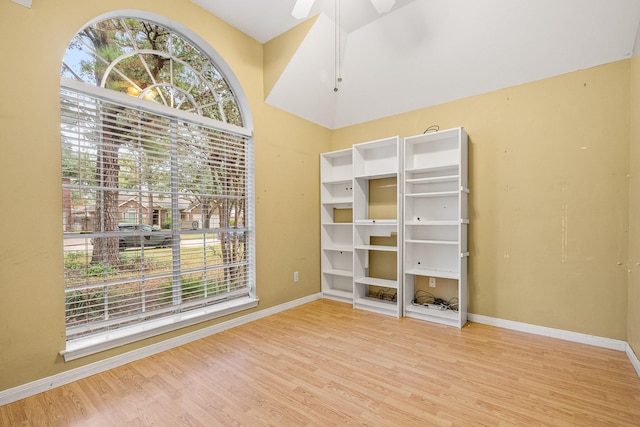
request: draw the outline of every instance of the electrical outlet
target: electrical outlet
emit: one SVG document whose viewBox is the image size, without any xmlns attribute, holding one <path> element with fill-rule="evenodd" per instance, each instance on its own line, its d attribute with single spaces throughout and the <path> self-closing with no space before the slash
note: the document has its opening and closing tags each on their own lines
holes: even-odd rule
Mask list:
<svg viewBox="0 0 640 427">
<path fill-rule="evenodd" d="M 429 277 L 429 287 L 436 287 L 436 278 L 434 277 Z"/>
<path fill-rule="evenodd" d="M 297 271 L 293 273 L 293 281 L 297 283 L 298 281 L 299 283 L 299 271 L 298 273 Z"/>
</svg>

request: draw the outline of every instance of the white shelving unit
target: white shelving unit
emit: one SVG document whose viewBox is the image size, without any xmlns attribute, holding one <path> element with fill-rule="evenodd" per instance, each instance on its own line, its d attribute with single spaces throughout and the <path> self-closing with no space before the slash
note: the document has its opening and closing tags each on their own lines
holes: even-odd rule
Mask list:
<svg viewBox="0 0 640 427">
<path fill-rule="evenodd" d="M 353 303 L 353 224 L 352 219 L 353 197 L 353 149 L 346 149 L 322 154 L 320 158 L 321 190 L 321 267 L 322 274 L 321 286 L 324 297 L 344 302 Z"/>
<path fill-rule="evenodd" d="M 404 138 L 404 249 L 404 281 L 404 316 L 460 327 L 467 322 L 467 261 L 468 191 L 468 137 L 463 127 Z"/>
<path fill-rule="evenodd" d="M 402 230 L 400 226 L 402 201 L 400 188 L 401 184 L 400 174 L 401 152 L 402 147 L 399 136 L 385 139 L 357 144 L 353 146 L 354 195 L 353 202 L 353 307 L 398 317 L 402 316 L 402 287 L 401 283 L 402 259 Z M 382 194 L 389 196 L 379 206 L 375 194 Z"/>
</svg>

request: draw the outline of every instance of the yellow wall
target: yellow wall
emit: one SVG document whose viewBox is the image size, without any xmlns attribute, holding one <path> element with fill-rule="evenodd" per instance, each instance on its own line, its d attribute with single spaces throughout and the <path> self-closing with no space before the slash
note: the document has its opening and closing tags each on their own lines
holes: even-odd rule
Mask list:
<svg viewBox="0 0 640 427">
<path fill-rule="evenodd" d="M 355 143 L 396 135 L 407 136 L 421 133 L 433 123 L 442 129 L 463 126 L 470 136 L 469 157 L 470 208 L 469 245 L 469 312 L 478 314 L 616 339 L 627 340 L 627 252 L 629 143 L 629 83 L 630 61 L 615 63 L 510 88 L 338 130 L 333 133 L 333 150 L 348 147 Z"/>
<path fill-rule="evenodd" d="M 189 0 L 113 0 L 106 2 L 78 0 L 34 1 L 31 10 L 10 1 L 0 1 L 0 44 L 4 59 L 0 72 L 0 91 L 5 99 L 0 104 L 0 222 L 2 229 L 0 248 L 0 391 L 178 335 L 180 331 L 64 364 L 58 352 L 65 347 L 63 306 L 62 219 L 59 120 L 59 88 L 61 62 L 67 45 L 76 32 L 88 22 L 103 13 L 126 9 L 142 10 L 160 15 L 189 28 L 209 43 L 224 59 L 235 73 L 249 102 L 255 129 L 257 259 L 257 294 L 260 299 L 259 310 L 319 292 L 319 153 L 330 150 L 330 131 L 266 105 L 263 100 L 263 46 L 204 11 Z M 300 282 L 293 284 L 293 271 L 300 271 Z M 190 331 L 216 322 L 208 323 L 183 330 Z"/>
<path fill-rule="evenodd" d="M 628 341 L 636 356 L 640 358 L 640 57 L 631 59 L 631 109 L 630 168 L 630 182 L 629 201 L 630 205 L 629 226 L 629 282 L 628 305 Z"/>
</svg>

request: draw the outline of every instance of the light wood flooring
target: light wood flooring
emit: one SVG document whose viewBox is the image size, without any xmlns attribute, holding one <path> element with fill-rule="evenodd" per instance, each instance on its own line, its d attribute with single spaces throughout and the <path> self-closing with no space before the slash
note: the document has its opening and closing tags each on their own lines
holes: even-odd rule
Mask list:
<svg viewBox="0 0 640 427">
<path fill-rule="evenodd" d="M 326 300 L 319 300 L 136 362 L 0 407 L 0 426 L 332 426 L 337 425 L 416 426 L 640 426 L 640 380 L 625 353 L 472 323 L 460 330 L 411 319 L 398 319 L 353 309 L 350 305 Z"/>
</svg>

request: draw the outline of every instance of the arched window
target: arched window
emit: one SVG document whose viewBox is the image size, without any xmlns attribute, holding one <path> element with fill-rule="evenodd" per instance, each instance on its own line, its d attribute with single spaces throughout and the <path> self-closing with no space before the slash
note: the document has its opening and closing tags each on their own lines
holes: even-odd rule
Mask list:
<svg viewBox="0 0 640 427">
<path fill-rule="evenodd" d="M 65 303 L 67 347 L 64 353 L 66 360 L 256 305 L 254 280 L 253 155 L 251 132 L 243 123 L 244 112 L 235 91 L 206 51 L 167 25 L 135 17 L 115 17 L 88 24 L 73 38 L 66 52 L 61 73 L 61 121 Z"/>
</svg>

